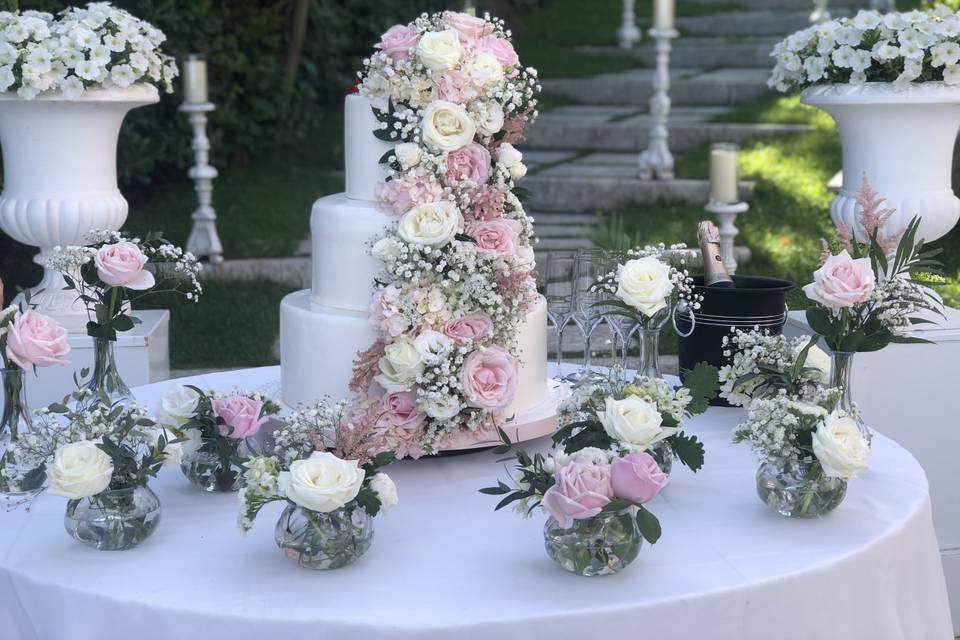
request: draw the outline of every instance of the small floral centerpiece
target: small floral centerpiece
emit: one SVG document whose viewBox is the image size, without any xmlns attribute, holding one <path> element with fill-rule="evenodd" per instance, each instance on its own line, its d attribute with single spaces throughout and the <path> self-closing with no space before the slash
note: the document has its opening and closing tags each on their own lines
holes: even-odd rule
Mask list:
<svg viewBox="0 0 960 640">
<path fill-rule="evenodd" d="M 287 503 L 275 529 L 275 540 L 286 557 L 300 566 L 315 569 L 336 569 L 354 562 L 370 548 L 373 536 L 373 518 L 381 511 L 393 507 L 398 500 L 396 487 L 390 477 L 379 470 L 394 460 L 394 452 L 385 450 L 387 446 L 369 411 L 354 415 L 344 402 L 333 404 L 323 402 L 314 407 L 291 413 L 285 426 L 273 432 L 274 445 L 270 454 L 251 458 L 247 463 L 240 495 L 241 511 L 239 523 L 242 530 L 249 530 L 261 509 L 268 503 L 279 501 Z"/>
<path fill-rule="evenodd" d="M 178 386 L 160 398 L 160 422 L 183 435 L 183 453 L 180 465 L 182 472 L 194 485 L 207 492 L 234 491 L 240 489 L 244 465 L 252 447 L 250 443 L 270 417 L 280 413 L 280 407 L 264 394 L 257 392 L 236 392 L 225 394 L 212 391 L 206 392 L 192 386 Z"/>
<path fill-rule="evenodd" d="M 356 358 L 351 389 L 360 395 L 360 403 L 380 401 L 414 407 L 414 419 L 404 420 L 408 444 L 397 454 L 415 456 L 443 449 L 452 442 L 469 443 L 498 440 L 496 429 L 506 421 L 517 383 L 519 325 L 538 301 L 533 271 L 533 226 L 522 205 L 515 182 L 526 174 L 521 152 L 514 147 L 527 123 L 535 118 L 539 85 L 535 70 L 521 65 L 502 20 L 449 11 L 422 15 L 409 24 L 389 28 L 359 74 L 361 95 L 370 98 L 379 127 L 372 134 L 395 146 L 381 158 L 387 174 L 377 193 L 378 208 L 398 220 L 380 236 L 370 239 L 371 253 L 384 265 L 375 281 L 369 316 L 378 340 Z"/>
<path fill-rule="evenodd" d="M 70 7 L 55 15 L 39 11 L 0 12 L 0 92 L 15 90 L 21 98 L 32 99 L 45 92 L 61 92 L 67 99 L 76 100 L 91 88 L 113 88 L 124 89 L 136 83 L 146 83 L 162 87 L 169 93 L 173 90 L 172 83 L 178 72 L 175 60 L 160 49 L 166 37 L 159 29 L 121 9 L 104 2 L 94 2 L 84 8 Z"/>
<path fill-rule="evenodd" d="M 517 451 L 514 455 L 516 475 L 513 486 L 499 480 L 497 486 L 481 489 L 481 493 L 504 496 L 496 510 L 514 503 L 516 511 L 526 517 L 538 506 L 549 515 L 543 534 L 548 555 L 564 569 L 583 576 L 611 575 L 636 559 L 643 539 L 654 545 L 662 533 L 658 519 L 644 506 L 667 485 L 673 453 L 694 471 L 703 466 L 704 450 L 696 436 L 683 435 L 680 422 L 689 415 L 703 412 L 716 387 L 716 370 L 703 364 L 688 379 L 694 388 L 671 389 L 663 380 L 638 377 L 629 385 L 613 385 L 607 388 L 581 386 L 561 409 L 561 428 L 553 435 L 554 451 L 546 455 Z M 502 454 L 511 448 L 506 433 L 500 432 L 505 445 L 495 451 Z M 657 445 L 669 441 L 669 449 Z"/>
<path fill-rule="evenodd" d="M 30 471 L 19 471 L 44 467 L 49 481 L 48 492 L 68 498 L 64 524 L 68 533 L 78 541 L 100 550 L 120 550 L 134 547 L 152 534 L 160 520 L 160 501 L 147 484 L 165 464 L 176 464 L 179 453 L 179 442 L 175 436 L 151 420 L 143 407 L 133 404 L 127 406 L 85 402 L 88 390 L 74 392 L 74 403 L 56 403 L 36 412 L 37 427 L 11 445 L 11 450 L 21 464 L 18 469 L 3 469 L 0 473 L 6 483 L 17 484 L 29 481 Z"/>
<path fill-rule="evenodd" d="M 43 367 L 68 364 L 66 357 L 70 351 L 66 330 L 53 319 L 30 309 L 30 293 L 25 292 L 25 310 L 20 306 L 12 305 L 0 311 L 0 356 L 3 396 L 2 394 L 3 412 L 0 418 L 0 470 L 6 468 L 13 469 L 20 465 L 10 450 L 10 444 L 17 441 L 22 433 L 29 431 L 32 426 L 32 416 L 26 402 L 25 385 L 25 371 Z M 39 490 L 45 478 L 43 465 L 12 474 L 22 477 L 16 485 L 8 485 L 0 476 L 0 494 L 28 494 Z M 3 285 L 0 281 L 0 301 L 3 296 Z"/>
<path fill-rule="evenodd" d="M 598 301 L 594 305 L 604 309 L 603 315 L 618 319 L 623 318 L 631 325 L 624 330 L 626 334 L 632 333 L 634 327 L 639 327 L 640 339 L 640 365 L 637 375 L 655 378 L 661 377 L 658 354 L 660 332 L 669 318 L 675 306 L 680 306 L 682 310 L 699 308 L 700 301 L 694 291 L 693 280 L 686 269 L 682 251 L 687 247 L 681 243 L 668 247 L 661 245 L 633 249 L 627 252 L 628 259 L 598 281 L 594 287 L 610 296 Z"/>
<path fill-rule="evenodd" d="M 162 293 L 178 293 L 193 301 L 197 301 L 202 290 L 199 278 L 202 266 L 191 253 L 171 244 L 158 235 L 151 233 L 142 238 L 130 237 L 115 231 L 92 231 L 88 236 L 89 246 L 69 246 L 54 249 L 46 260 L 46 266 L 62 273 L 68 289 L 74 290 L 88 312 L 87 332 L 95 341 L 94 367 L 87 387 L 90 401 L 132 401 L 132 395 L 117 371 L 113 355 L 113 345 L 119 332 L 129 331 L 141 321 L 131 313 L 131 305 L 151 295 Z M 152 264 L 154 271 L 145 268 L 148 263 Z"/>
</svg>

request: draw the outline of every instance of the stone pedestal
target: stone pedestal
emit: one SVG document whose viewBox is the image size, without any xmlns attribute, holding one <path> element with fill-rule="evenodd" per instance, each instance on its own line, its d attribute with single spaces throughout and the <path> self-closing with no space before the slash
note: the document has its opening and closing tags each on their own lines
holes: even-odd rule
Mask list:
<svg viewBox="0 0 960 640">
<path fill-rule="evenodd" d="M 130 331 L 119 334 L 115 349 L 115 357 L 120 373 L 129 388 L 166 379 L 169 375 L 169 310 L 142 310 L 135 313 L 142 321 Z M 55 401 L 60 401 L 66 395 L 74 390 L 73 373 L 93 365 L 93 339 L 86 335 L 71 333 L 69 339 L 71 350 L 69 355 L 70 365 L 62 367 L 51 367 L 38 369 L 38 376 L 29 371 L 26 376 L 26 389 L 28 405 L 35 410 Z"/>
<path fill-rule="evenodd" d="M 854 359 L 853 397 L 860 407 L 866 422 L 871 428 L 893 439 L 910 451 L 925 469 L 929 481 L 934 520 L 951 602 L 955 633 L 960 634 L 960 482 L 957 467 L 957 453 L 960 449 L 960 415 L 958 410 L 960 371 L 960 309 L 947 309 L 940 326 L 922 325 L 913 334 L 937 344 L 894 344 L 879 352 L 857 354 Z M 802 312 L 791 312 L 783 333 L 789 336 L 812 333 Z"/>
</svg>

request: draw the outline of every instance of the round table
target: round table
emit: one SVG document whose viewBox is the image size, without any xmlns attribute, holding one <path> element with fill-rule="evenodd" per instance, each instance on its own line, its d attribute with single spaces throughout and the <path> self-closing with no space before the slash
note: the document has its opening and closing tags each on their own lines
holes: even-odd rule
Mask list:
<svg viewBox="0 0 960 640">
<path fill-rule="evenodd" d="M 63 530 L 64 499 L 43 494 L 29 511 L 4 512 L 0 532 L 0 636 L 5 640 L 187 640 L 386 638 L 434 639 L 641 638 L 700 640 L 744 639 L 947 640 L 953 634 L 924 473 L 907 451 L 880 435 L 874 438 L 870 472 L 851 482 L 845 502 L 824 520 L 785 520 L 760 504 L 754 489 L 755 458 L 747 446 L 730 445 L 730 430 L 742 415 L 739 409 L 712 409 L 689 425 L 707 445 L 706 466 L 697 474 L 676 465 L 669 487 L 649 506 L 662 522 L 663 537 L 656 546 L 644 546 L 637 561 L 618 575 L 589 579 L 569 574 L 550 562 L 543 549 L 541 513 L 526 521 L 508 511 L 494 513 L 495 498 L 477 493 L 505 472 L 490 452 L 398 463 L 388 469 L 401 491 L 399 507 L 377 518 L 373 548 L 353 566 L 330 572 L 303 570 L 283 558 L 272 539 L 280 504 L 267 507 L 247 536 L 237 529 L 237 496 L 204 494 L 193 489 L 177 470 L 165 470 L 152 484 L 163 504 L 163 519 L 155 534 L 138 548 L 118 553 L 100 552 L 76 544 Z M 188 382 L 210 388 L 276 388 L 277 367 L 200 376 Z M 181 379 L 136 389 L 137 397 L 149 406 Z"/>
</svg>

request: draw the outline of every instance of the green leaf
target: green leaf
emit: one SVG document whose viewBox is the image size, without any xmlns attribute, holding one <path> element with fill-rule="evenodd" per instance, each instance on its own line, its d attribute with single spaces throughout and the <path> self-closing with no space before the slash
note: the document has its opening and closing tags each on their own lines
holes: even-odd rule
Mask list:
<svg viewBox="0 0 960 640">
<path fill-rule="evenodd" d="M 812 347 L 816 344 L 820 337 L 819 335 L 814 334 L 798 355 L 793 368 L 793 372 L 792 376 L 794 379 L 798 378 L 804 367 L 808 354 Z"/>
<path fill-rule="evenodd" d="M 716 397 L 719 386 L 718 369 L 705 362 L 700 362 L 691 370 L 684 372 L 684 386 L 689 390 L 692 399 L 686 410 L 691 414 L 695 415 L 705 412 L 709 405 L 709 401 Z"/>
<path fill-rule="evenodd" d="M 499 510 L 508 505 L 516 501 L 520 500 L 524 498 L 529 497 L 529 493 L 525 491 L 517 491 L 507 496 L 496 505 L 495 510 Z"/>
<path fill-rule="evenodd" d="M 120 314 L 113 319 L 111 325 L 114 330 L 118 332 L 123 332 L 128 331 L 134 328 L 134 320 L 128 315 L 124 314 Z"/>
<path fill-rule="evenodd" d="M 807 321 L 813 331 L 818 334 L 828 338 L 835 338 L 832 326 L 833 324 L 829 312 L 825 309 L 821 307 L 812 307 L 807 309 L 806 314 Z"/>
<path fill-rule="evenodd" d="M 650 512 L 642 506 L 638 506 L 637 523 L 643 538 L 651 544 L 655 544 L 661 536 L 662 530 L 658 519 Z"/>
<path fill-rule="evenodd" d="M 681 433 L 670 438 L 669 442 L 672 450 L 680 462 L 695 472 L 702 468 L 705 456 L 705 449 L 703 443 L 694 435 L 689 436 Z"/>
</svg>

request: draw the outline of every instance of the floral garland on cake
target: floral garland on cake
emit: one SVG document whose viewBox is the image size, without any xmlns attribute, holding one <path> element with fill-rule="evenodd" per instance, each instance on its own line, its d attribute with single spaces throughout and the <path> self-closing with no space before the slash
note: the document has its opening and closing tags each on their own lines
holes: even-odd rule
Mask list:
<svg viewBox="0 0 960 640">
<path fill-rule="evenodd" d="M 521 139 L 524 126 L 535 117 L 539 86 L 535 69 L 521 67 L 502 20 L 447 11 L 418 17 L 414 22 L 389 28 L 360 73 L 359 93 L 375 101 L 374 113 L 380 125 L 373 135 L 396 146 L 381 158 L 388 172 L 377 193 L 378 209 L 400 219 L 370 242 L 370 251 L 384 264 L 375 282 L 369 315 L 380 339 L 357 358 L 350 387 L 371 405 L 380 404 L 383 425 L 392 433 L 399 456 L 416 456 L 438 449 L 498 438 L 497 429 L 509 416 L 503 415 L 513 399 L 517 377 L 517 337 L 519 324 L 536 302 L 532 223 L 518 197 L 514 181 L 527 173 L 520 152 L 511 144 Z"/>
</svg>

